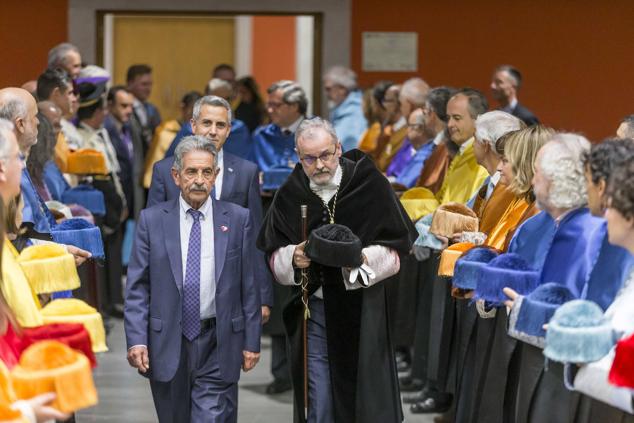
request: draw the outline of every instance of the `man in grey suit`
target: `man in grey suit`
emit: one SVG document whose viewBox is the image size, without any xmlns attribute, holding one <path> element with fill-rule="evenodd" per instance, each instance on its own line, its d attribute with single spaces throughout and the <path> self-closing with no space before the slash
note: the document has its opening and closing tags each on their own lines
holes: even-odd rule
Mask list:
<svg viewBox="0 0 634 423">
<path fill-rule="evenodd" d="M 218 150 L 217 166 L 220 170 L 215 182 L 213 191 L 215 199 L 230 202 L 249 209 L 254 228 L 254 234 L 259 231 L 263 216 L 257 165 L 251 162 L 224 151 L 223 147 L 231 131 L 231 127 L 221 128 L 208 123 L 218 117 L 232 123 L 232 112 L 229 103 L 225 100 L 216 96 L 206 96 L 201 98 L 195 103 L 191 122 L 193 134 L 207 137 Z M 148 196 L 147 207 L 175 198 L 181 194 L 171 175 L 171 170 L 174 160 L 172 156 L 159 161 L 154 165 L 151 183 Z M 272 278 L 263 256 L 258 250 L 256 254 L 256 262 L 255 277 L 260 289 L 263 323 L 267 323 L 270 313 L 270 308 L 273 304 L 273 289 Z"/>
<path fill-rule="evenodd" d="M 252 369 L 259 359 L 261 327 L 260 300 L 253 273 L 254 235 L 249 211 L 234 204 L 216 200 L 211 195 L 218 170 L 216 163 L 217 149 L 206 137 L 192 136 L 183 139 L 176 152 L 172 175 L 181 192 L 179 197 L 143 210 L 140 216 L 128 273 L 125 303 L 125 325 L 129 363 L 149 379 L 156 410 L 160 422 L 237 422 L 237 385 L 241 366 L 244 371 Z M 209 122 L 221 131 L 228 127 L 226 120 L 219 116 Z"/>
</svg>

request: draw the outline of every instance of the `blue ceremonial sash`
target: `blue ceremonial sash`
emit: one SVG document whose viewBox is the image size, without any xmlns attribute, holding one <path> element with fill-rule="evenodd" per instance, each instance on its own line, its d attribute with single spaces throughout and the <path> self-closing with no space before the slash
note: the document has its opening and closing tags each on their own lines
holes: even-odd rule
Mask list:
<svg viewBox="0 0 634 423">
<path fill-rule="evenodd" d="M 294 135 L 292 133 L 285 137 L 278 126 L 273 124 L 257 128 L 253 137 L 253 142 L 256 162 L 261 171 L 267 171 L 273 167 L 282 165 L 289 168 L 289 162 L 294 163 L 298 163 L 298 158 L 295 152 Z"/>
<path fill-rule="evenodd" d="M 54 218 L 39 195 L 34 185 L 26 168 L 22 170 L 20 185 L 24 202 L 23 215 L 23 222 L 32 224 L 35 231 L 42 234 L 50 234 L 52 226 L 56 224 Z"/>
<path fill-rule="evenodd" d="M 51 195 L 52 199 L 57 201 L 62 202 L 62 196 L 64 192 L 71 188 L 70 186 L 63 176 L 61 172 L 57 166 L 54 161 L 48 161 L 44 167 L 43 179 Z"/>
<path fill-rule="evenodd" d="M 569 212 L 558 224 L 543 265 L 540 279 L 541 283 L 553 282 L 565 285 L 573 294 L 577 298 L 581 297 L 583 289 L 595 260 L 590 259 L 586 253 L 592 235 L 602 223 L 602 219 L 592 216 L 587 207 L 583 207 Z"/>
<path fill-rule="evenodd" d="M 538 270 L 542 269 L 548 251 L 548 247 L 552 241 L 556 229 L 554 220 L 546 212 L 542 211 L 526 220 L 516 231 L 511 241 L 508 252 L 518 254 L 527 261 L 532 269 Z"/>
<path fill-rule="evenodd" d="M 603 221 L 592 235 L 586 252 L 588 257 L 588 261 L 593 264 L 588 280 L 584 287 L 581 298 L 593 301 L 600 305 L 605 310 L 612 303 L 616 295 L 629 273 L 631 266 L 634 262 L 634 257 L 624 248 L 610 244 L 608 240 L 607 227 L 607 222 Z"/>
</svg>

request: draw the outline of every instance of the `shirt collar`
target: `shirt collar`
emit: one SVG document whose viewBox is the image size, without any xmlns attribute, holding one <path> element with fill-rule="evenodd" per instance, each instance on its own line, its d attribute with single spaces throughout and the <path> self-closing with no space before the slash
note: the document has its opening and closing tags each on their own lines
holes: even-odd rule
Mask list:
<svg viewBox="0 0 634 423">
<path fill-rule="evenodd" d="M 393 131 L 394 132 L 398 131 L 404 127 L 405 125 L 406 127 L 407 122 L 405 118 L 401 116 L 401 118 L 396 122 L 392 125 Z"/>
<path fill-rule="evenodd" d="M 555 222 L 556 226 L 559 226 L 563 220 L 564 219 L 572 212 L 578 209 L 578 207 L 568 210 L 560 215 L 555 219 Z"/>
<path fill-rule="evenodd" d="M 496 186 L 500 180 L 501 178 L 501 173 L 498 171 L 496 171 L 490 178 L 490 183 L 494 186 Z"/>
<path fill-rule="evenodd" d="M 437 146 L 441 144 L 444 138 L 444 131 L 440 131 L 435 137 L 433 140 L 433 144 Z"/>
<path fill-rule="evenodd" d="M 465 142 L 459 147 L 459 151 L 458 154 L 461 155 L 468 147 L 472 145 L 474 141 L 474 137 L 471 137 L 470 139 Z"/>
<path fill-rule="evenodd" d="M 282 132 L 286 130 L 287 130 L 294 134 L 298 128 L 301 122 L 303 121 L 304 117 L 305 116 L 300 116 L 298 119 L 289 126 L 287 127 L 282 127 L 280 128 Z"/>
<path fill-rule="evenodd" d="M 315 192 L 319 191 L 330 190 L 336 190 L 339 186 L 341 182 L 342 178 L 342 172 L 341 167 L 339 164 L 332 179 L 328 183 L 319 185 L 310 180 L 310 189 Z"/>
<path fill-rule="evenodd" d="M 199 209 L 203 216 L 204 221 L 212 210 L 212 205 L 211 194 Z M 181 194 L 179 196 L 179 204 L 182 211 L 187 217 L 187 211 L 192 208 L 184 199 Z"/>
<path fill-rule="evenodd" d="M 223 149 L 220 149 L 217 154 L 216 161 L 216 166 L 217 168 L 222 170 L 223 168 L 224 156 Z"/>
</svg>

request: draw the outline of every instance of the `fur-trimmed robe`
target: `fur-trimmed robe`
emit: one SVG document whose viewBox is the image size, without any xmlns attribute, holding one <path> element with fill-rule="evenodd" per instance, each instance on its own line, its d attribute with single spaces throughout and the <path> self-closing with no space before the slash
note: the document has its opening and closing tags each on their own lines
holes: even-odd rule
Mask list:
<svg viewBox="0 0 634 423">
<path fill-rule="evenodd" d="M 322 286 L 326 318 L 328 349 L 333 394 L 335 423 L 365 422 L 388 423 L 403 421 L 397 376 L 390 337 L 385 287 L 381 282 L 364 289 L 346 291 L 341 270 L 312 263 L 309 269 L 310 295 Z M 347 226 L 361 239 L 363 247 L 380 245 L 394 249 L 400 254 L 408 254 L 416 234 L 413 226 L 386 179 L 378 170 L 370 158 L 354 149 L 341 158 L 342 179 L 336 200 L 334 219 L 336 223 Z M 298 244 L 302 242 L 300 205 L 308 205 L 308 227 L 310 231 L 329 222 L 328 213 L 319 197 L 310 189 L 309 181 L 299 163 L 283 186 L 279 189 L 265 218 L 256 245 L 269 256 L 281 247 Z M 300 286 L 296 286 L 292 300 L 284 307 L 284 321 L 291 348 L 291 367 L 295 404 L 295 422 L 304 422 L 302 320 L 304 315 Z M 328 206 L 333 208 L 334 197 Z"/>
</svg>

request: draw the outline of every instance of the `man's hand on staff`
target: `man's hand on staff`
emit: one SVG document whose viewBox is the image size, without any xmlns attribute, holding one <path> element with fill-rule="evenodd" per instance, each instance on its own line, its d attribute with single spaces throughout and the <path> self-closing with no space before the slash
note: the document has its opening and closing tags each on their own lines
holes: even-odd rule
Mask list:
<svg viewBox="0 0 634 423">
<path fill-rule="evenodd" d="M 305 255 L 304 250 L 305 245 L 307 241 L 304 241 L 296 246 L 293 255 L 293 262 L 296 267 L 302 269 L 310 267 L 311 260 Z"/>
</svg>

